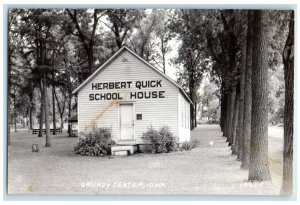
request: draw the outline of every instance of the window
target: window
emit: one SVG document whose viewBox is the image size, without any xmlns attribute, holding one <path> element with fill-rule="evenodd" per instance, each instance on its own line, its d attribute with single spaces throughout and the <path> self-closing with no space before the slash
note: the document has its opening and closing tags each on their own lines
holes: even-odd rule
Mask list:
<svg viewBox="0 0 300 205">
<path fill-rule="evenodd" d="M 137 114 L 136 116 L 136 120 L 142 120 L 142 114 Z"/>
</svg>

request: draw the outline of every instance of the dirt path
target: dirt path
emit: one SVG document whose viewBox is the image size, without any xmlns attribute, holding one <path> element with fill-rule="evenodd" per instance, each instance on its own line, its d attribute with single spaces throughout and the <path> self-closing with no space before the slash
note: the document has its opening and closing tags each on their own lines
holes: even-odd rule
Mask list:
<svg viewBox="0 0 300 205">
<path fill-rule="evenodd" d="M 231 195 L 268 195 L 272 194 L 277 195 L 281 187 L 277 182 L 278 176 L 272 176 L 276 183 L 270 183 L 250 184 L 246 182 L 248 173 L 240 168 L 240 162 L 236 161 L 236 157 L 231 155 L 231 151 L 221 134 L 220 130 L 218 125 L 201 125 L 192 132 L 192 139 L 198 139 L 200 143 L 199 147 L 191 151 L 179 152 L 157 155 L 143 154 L 138 154 L 130 156 L 108 158 L 110 157 L 84 157 L 72 154 L 73 147 L 78 138 L 69 138 L 64 135 L 52 136 L 52 147 L 48 148 L 43 147 L 45 142 L 45 138 L 37 138 L 36 135 L 31 135 L 27 133 L 16 133 L 12 138 L 13 144 L 9 149 L 9 165 L 8 167 L 9 193 L 46 194 L 193 194 L 202 195 L 206 194 Z M 31 153 L 31 146 L 33 142 L 38 143 L 41 148 L 40 152 L 36 153 Z M 213 141 L 212 147 L 209 142 Z"/>
</svg>

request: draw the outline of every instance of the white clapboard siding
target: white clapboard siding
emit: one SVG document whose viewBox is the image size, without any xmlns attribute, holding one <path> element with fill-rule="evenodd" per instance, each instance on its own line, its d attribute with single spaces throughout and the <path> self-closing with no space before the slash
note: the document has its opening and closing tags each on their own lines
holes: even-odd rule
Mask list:
<svg viewBox="0 0 300 205">
<path fill-rule="evenodd" d="M 178 116 L 179 142 L 181 143 L 186 141 L 190 141 L 190 104 L 187 100 L 182 94 L 181 92 L 178 92 Z"/>
<path fill-rule="evenodd" d="M 126 50 L 109 65 L 105 68 L 94 78 L 81 89 L 78 94 L 78 126 L 79 132 L 87 132 L 94 124 L 99 127 L 109 127 L 112 132 L 112 136 L 113 140 L 117 141 L 120 139 L 119 132 L 120 123 L 119 122 L 119 103 L 132 102 L 134 105 L 134 117 L 135 121 L 134 125 L 135 139 L 136 143 L 143 143 L 142 136 L 143 132 L 146 132 L 148 127 L 152 126 L 157 129 L 163 126 L 168 126 L 178 140 L 179 133 L 178 126 L 178 97 L 179 89 L 172 83 Z M 131 88 L 108 90 L 92 90 L 92 83 L 131 81 L 134 83 L 137 81 L 145 81 L 148 80 L 162 80 L 162 87 L 136 89 L 133 84 Z M 148 91 L 158 91 L 160 90 L 165 91 L 165 98 L 147 99 L 142 99 L 130 100 L 129 95 L 130 92 Z M 108 93 L 119 92 L 123 99 L 121 100 L 114 100 L 90 101 L 88 96 L 92 93 Z M 142 114 L 142 120 L 136 120 L 136 114 Z M 124 56 L 128 60 L 125 62 L 121 61 Z"/>
</svg>

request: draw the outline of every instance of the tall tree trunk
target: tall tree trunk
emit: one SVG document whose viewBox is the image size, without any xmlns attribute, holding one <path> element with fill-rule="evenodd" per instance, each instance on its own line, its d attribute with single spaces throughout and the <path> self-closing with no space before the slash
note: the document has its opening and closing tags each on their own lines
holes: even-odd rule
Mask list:
<svg viewBox="0 0 300 205">
<path fill-rule="evenodd" d="M 29 129 L 32 130 L 33 129 L 33 125 L 32 112 L 32 108 L 30 108 L 29 119 Z"/>
<path fill-rule="evenodd" d="M 256 73 L 252 77 L 252 116 L 250 150 L 250 157 L 249 174 L 248 181 L 265 181 L 271 179 L 268 160 L 268 49 L 268 43 L 267 39 L 268 37 L 266 25 L 268 18 L 267 11 L 261 10 L 254 10 L 254 28 L 253 32 L 254 36 L 253 55 L 253 74 Z"/>
<path fill-rule="evenodd" d="M 193 130 L 195 126 L 195 103 L 196 105 L 195 96 L 194 88 L 193 84 L 194 85 L 192 81 L 193 80 L 190 80 L 190 84 L 189 88 L 190 92 L 190 99 L 192 100 L 193 104 L 190 105 L 190 129 Z M 190 79 L 192 78 L 191 76 Z"/>
<path fill-rule="evenodd" d="M 221 92 L 220 107 L 221 111 L 220 112 L 220 120 L 219 118 L 220 124 L 221 132 L 223 132 L 223 123 L 224 109 L 224 94 L 222 86 L 221 88 Z"/>
<path fill-rule="evenodd" d="M 40 116 L 39 121 L 39 130 L 38 137 L 43 137 L 43 131 L 44 115 L 44 90 L 42 80 L 40 80 L 40 84 L 41 98 Z"/>
<path fill-rule="evenodd" d="M 53 119 L 53 135 L 56 135 L 56 115 L 55 110 L 56 112 L 55 105 L 55 95 L 54 97 L 55 93 L 54 95 L 55 90 L 55 86 L 53 84 L 52 86 L 52 105 Z"/>
<path fill-rule="evenodd" d="M 222 85 L 222 92 L 223 98 L 221 106 L 222 106 L 221 109 L 221 126 L 224 138 L 225 136 L 226 138 L 226 118 L 227 110 L 226 112 L 227 99 L 228 99 L 226 91 L 225 93 L 225 88 L 224 88 L 225 86 L 223 82 Z"/>
<path fill-rule="evenodd" d="M 112 29 L 113 32 L 115 36 L 115 40 L 119 50 L 120 49 L 122 48 L 122 41 L 121 39 L 118 25 L 116 21 L 113 21 L 113 25 L 114 29 Z"/>
<path fill-rule="evenodd" d="M 33 121 L 32 117 L 33 103 L 33 97 L 34 96 L 30 95 L 30 99 L 29 112 L 29 130 L 32 130 L 33 128 Z"/>
<path fill-rule="evenodd" d="M 61 108 L 59 102 L 57 95 L 56 94 L 55 88 L 54 90 L 54 94 L 57 104 L 58 109 L 60 116 L 61 121 L 60 124 L 61 122 L 60 128 L 62 129 L 64 128 L 63 123 L 63 117 L 65 109 L 65 99 L 66 99 L 64 95 L 63 105 Z"/>
<path fill-rule="evenodd" d="M 60 127 L 62 131 L 64 127 L 63 117 L 63 113 L 61 116 L 60 114 L 61 122 L 61 126 Z"/>
<path fill-rule="evenodd" d="M 226 137 L 226 141 L 227 143 L 229 139 L 228 136 L 228 123 L 230 112 L 229 114 L 230 110 L 230 99 L 231 99 L 230 97 L 231 95 L 229 91 L 227 89 L 226 91 L 226 102 L 225 109 L 226 113 L 225 111 L 224 127 L 224 136 Z"/>
<path fill-rule="evenodd" d="M 284 119 L 284 141 L 283 162 L 283 177 L 282 181 L 281 194 L 286 195 L 292 195 L 293 191 L 293 128 L 294 106 L 293 102 L 294 94 L 294 13 L 292 10 L 291 14 L 289 26 L 289 32 L 288 36 L 284 50 L 283 57 L 284 65 L 285 87 L 285 96 Z"/>
<path fill-rule="evenodd" d="M 14 111 L 14 131 L 16 134 L 17 130 L 17 122 L 16 111 Z M 15 109 L 14 108 L 14 110 L 15 110 Z"/>
<path fill-rule="evenodd" d="M 71 99 L 72 101 L 71 93 L 69 93 L 68 108 L 68 117 L 70 120 L 71 116 Z M 71 136 L 71 126 L 72 125 L 68 124 L 68 134 L 70 138 Z"/>
<path fill-rule="evenodd" d="M 233 121 L 232 125 L 233 123 L 233 128 L 232 128 L 233 130 L 231 135 L 233 136 L 231 136 L 232 142 L 232 154 L 237 154 L 238 146 L 238 138 L 237 134 L 238 120 L 239 112 L 240 114 L 239 108 L 240 100 L 239 102 L 240 96 L 239 98 L 240 93 L 237 92 L 237 93 L 234 104 L 234 112 Z"/>
<path fill-rule="evenodd" d="M 14 131 L 17 132 L 17 119 L 15 118 L 17 118 L 16 103 L 16 93 L 14 88 L 14 96 L 15 94 L 14 99 Z"/>
<path fill-rule="evenodd" d="M 197 127 L 197 104 L 195 101 L 194 106 L 194 127 Z"/>
<path fill-rule="evenodd" d="M 224 125 L 223 124 L 224 128 L 223 136 L 227 138 L 228 137 L 227 134 L 227 117 L 229 114 L 229 99 L 230 99 L 228 91 L 226 89 L 225 93 L 225 97 L 224 108 L 224 117 L 223 121 Z"/>
<path fill-rule="evenodd" d="M 244 136 L 243 132 L 244 120 L 244 109 L 245 89 L 245 78 L 246 60 L 247 46 L 245 41 L 242 46 L 242 51 L 241 62 L 240 73 L 239 92 L 239 113 L 238 118 L 237 137 L 237 160 L 241 161 L 242 160 L 243 150 L 243 146 Z"/>
<path fill-rule="evenodd" d="M 46 137 L 46 142 L 45 147 L 50 147 L 51 145 L 50 131 L 49 118 L 49 105 L 47 88 L 46 79 L 46 74 L 44 73 L 43 81 L 44 95 L 45 117 L 45 121 Z"/>
<path fill-rule="evenodd" d="M 28 127 L 29 133 L 30 131 L 32 128 L 31 129 L 32 125 L 31 127 L 32 121 L 32 113 L 31 106 L 30 104 L 28 109 L 29 113 L 29 122 Z"/>
<path fill-rule="evenodd" d="M 165 56 L 166 54 L 164 44 L 164 38 L 163 35 L 160 39 L 161 41 L 161 45 L 162 59 L 163 69 L 163 73 L 166 73 L 166 67 Z"/>
<path fill-rule="evenodd" d="M 94 62 L 93 49 L 93 44 L 94 43 L 90 44 L 89 50 L 87 51 L 88 55 L 88 63 L 90 74 L 92 74 L 95 70 Z"/>
<path fill-rule="evenodd" d="M 228 146 L 231 146 L 232 142 L 232 138 L 233 126 L 234 108 L 234 105 L 236 93 L 236 89 L 234 88 L 231 89 L 229 93 L 229 99 L 227 105 L 226 124 L 226 128 L 227 134 L 226 132 L 227 142 L 229 142 Z"/>
<path fill-rule="evenodd" d="M 246 64 L 245 77 L 244 98 L 244 105 L 243 126 L 243 143 L 242 147 L 243 147 L 241 168 L 244 169 L 249 169 L 250 155 L 250 148 L 251 128 L 251 124 L 252 102 L 252 64 L 253 42 L 253 11 L 248 11 L 248 20 L 247 41 L 247 49 Z"/>
<path fill-rule="evenodd" d="M 95 70 L 94 63 L 93 49 L 94 45 L 94 37 L 98 21 L 97 20 L 97 14 L 95 10 L 94 12 L 94 18 L 92 35 L 89 37 L 86 36 L 82 30 L 82 29 L 79 22 L 78 21 L 77 16 L 76 18 L 77 11 L 75 8 L 73 13 L 68 9 L 66 9 L 73 22 L 75 25 L 79 35 L 78 35 L 81 42 L 82 43 L 87 55 L 88 61 L 88 68 L 91 75 Z M 84 80 L 88 77 L 84 72 L 84 75 L 79 77 L 83 78 L 79 80 Z"/>
<path fill-rule="evenodd" d="M 190 104 L 190 130 L 193 130 L 194 126 L 194 104 Z"/>
</svg>

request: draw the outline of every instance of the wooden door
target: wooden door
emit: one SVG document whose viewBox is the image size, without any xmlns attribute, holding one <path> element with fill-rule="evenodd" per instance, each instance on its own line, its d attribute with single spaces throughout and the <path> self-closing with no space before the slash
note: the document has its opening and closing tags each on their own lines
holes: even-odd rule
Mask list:
<svg viewBox="0 0 300 205">
<path fill-rule="evenodd" d="M 134 121 L 133 108 L 133 104 L 121 104 L 120 107 L 120 136 L 121 140 L 133 140 L 134 138 Z"/>
</svg>

